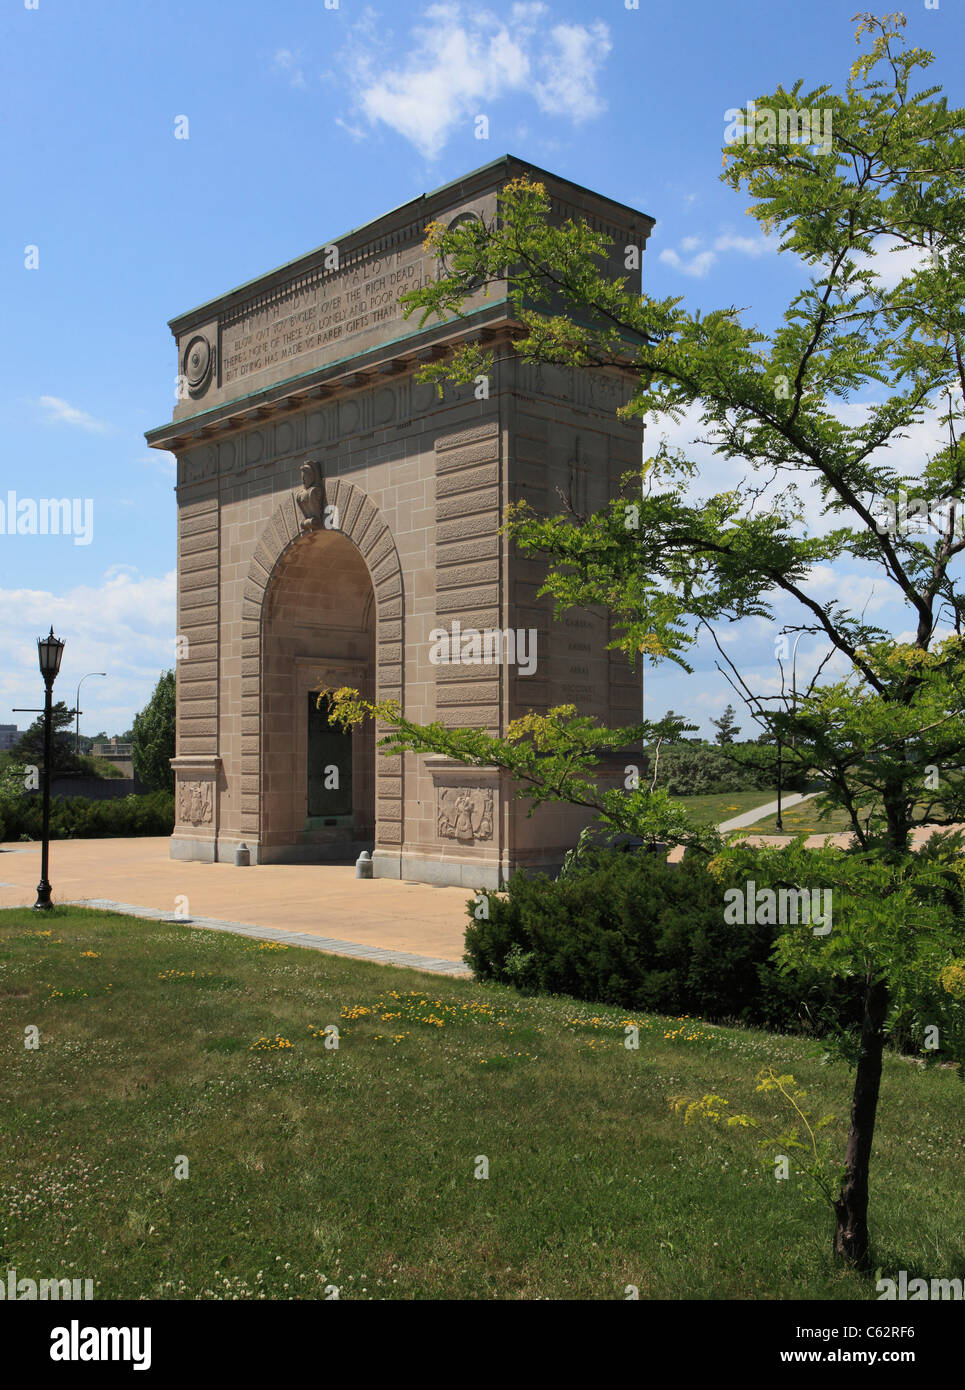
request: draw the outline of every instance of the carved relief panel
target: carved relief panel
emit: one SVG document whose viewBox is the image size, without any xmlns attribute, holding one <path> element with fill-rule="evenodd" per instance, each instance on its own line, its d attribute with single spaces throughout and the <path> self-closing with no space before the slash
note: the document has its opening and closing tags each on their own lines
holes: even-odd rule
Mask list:
<svg viewBox="0 0 965 1390">
<path fill-rule="evenodd" d="M 191 780 L 180 782 L 178 789 L 178 820 L 182 823 L 198 826 L 212 823 L 213 817 L 213 784 L 207 781 Z"/>
<path fill-rule="evenodd" d="M 437 833 L 441 838 L 457 840 L 463 843 L 492 840 L 494 808 L 492 787 L 443 786 L 437 788 Z"/>
</svg>

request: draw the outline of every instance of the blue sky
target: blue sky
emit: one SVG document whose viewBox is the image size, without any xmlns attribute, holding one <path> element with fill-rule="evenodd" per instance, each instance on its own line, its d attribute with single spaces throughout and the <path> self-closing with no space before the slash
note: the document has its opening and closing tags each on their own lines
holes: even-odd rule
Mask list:
<svg viewBox="0 0 965 1390">
<path fill-rule="evenodd" d="M 146 447 L 142 432 L 171 418 L 176 368 L 168 318 L 509 151 L 653 215 L 658 220 L 644 263 L 645 284 L 654 295 L 684 294 L 693 306 L 742 305 L 761 325 L 772 325 L 799 281 L 800 269 L 761 238 L 741 199 L 719 182 L 725 111 L 784 82 L 842 84 L 854 56 L 854 0 L 823 0 L 804 6 L 691 0 L 689 4 L 588 0 L 535 3 L 357 3 L 353 0 L 231 0 L 136 4 L 129 0 L 6 0 L 0 20 L 4 200 L 0 293 L 4 307 L 0 417 L 4 445 L 0 496 L 91 498 L 94 529 L 88 545 L 67 536 L 0 536 L 0 722 L 28 722 L 9 708 L 38 703 L 35 638 L 50 625 L 68 640 L 57 694 L 72 704 L 77 680 L 88 670 L 110 673 L 85 684 L 83 729 L 124 730 L 173 656 L 176 535 L 173 460 Z M 961 105 L 965 31 L 960 6 L 948 0 L 929 10 L 922 1 L 908 8 L 908 40 L 937 54 L 930 75 Z M 647 677 L 653 714 L 672 706 L 704 723 L 730 697 L 707 652 L 691 678 L 670 671 Z M 763 686 L 774 679 L 773 629 L 751 625 L 741 639 Z M 877 602 L 857 574 L 827 576 L 828 591 Z M 719 468 L 708 468 L 705 491 L 726 483 Z M 489 139 L 475 138 L 479 114 L 489 118 Z M 177 117 L 188 116 L 188 139 L 175 139 Z"/>
</svg>

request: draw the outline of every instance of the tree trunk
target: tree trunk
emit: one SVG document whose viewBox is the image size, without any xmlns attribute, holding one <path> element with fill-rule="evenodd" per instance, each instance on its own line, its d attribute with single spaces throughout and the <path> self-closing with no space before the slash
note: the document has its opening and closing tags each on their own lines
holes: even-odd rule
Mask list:
<svg viewBox="0 0 965 1390">
<path fill-rule="evenodd" d="M 864 1000 L 860 1052 L 856 1073 L 847 1145 L 845 1178 L 834 1206 L 836 1218 L 834 1241 L 835 1254 L 862 1269 L 870 1268 L 868 1221 L 870 1159 L 879 1094 L 884 1039 L 883 1028 L 888 1002 L 888 989 L 884 982 L 868 983 Z"/>
<path fill-rule="evenodd" d="M 887 825 L 886 839 L 891 853 L 904 854 L 909 852 L 911 823 L 908 805 L 908 793 L 903 782 L 893 781 L 883 786 L 883 804 Z"/>
</svg>

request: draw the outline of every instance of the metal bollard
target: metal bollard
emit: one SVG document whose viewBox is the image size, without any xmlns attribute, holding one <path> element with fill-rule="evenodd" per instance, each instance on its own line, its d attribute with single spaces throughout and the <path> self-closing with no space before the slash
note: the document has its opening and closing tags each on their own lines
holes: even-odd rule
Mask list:
<svg viewBox="0 0 965 1390">
<path fill-rule="evenodd" d="M 246 844 L 243 842 L 236 847 L 234 859 L 235 866 L 250 866 L 250 851 Z"/>
<path fill-rule="evenodd" d="M 373 879 L 373 866 L 370 851 L 362 851 L 360 854 L 355 866 L 357 879 Z"/>
</svg>

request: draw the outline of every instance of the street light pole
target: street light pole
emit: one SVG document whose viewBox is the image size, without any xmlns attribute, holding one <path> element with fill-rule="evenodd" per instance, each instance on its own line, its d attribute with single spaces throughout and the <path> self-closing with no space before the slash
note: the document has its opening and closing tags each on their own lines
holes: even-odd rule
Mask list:
<svg viewBox="0 0 965 1390">
<path fill-rule="evenodd" d="M 38 653 L 40 668 L 45 684 L 44 732 L 43 803 L 43 826 L 41 880 L 38 886 L 38 896 L 33 910 L 48 910 L 52 907 L 51 896 L 51 887 L 48 876 L 52 726 L 52 688 L 60 667 L 64 641 L 55 637 L 51 626 L 48 638 L 38 638 Z"/>
<path fill-rule="evenodd" d="M 88 673 L 82 677 L 78 683 L 75 713 L 76 720 L 75 727 L 75 755 L 79 753 L 79 727 L 80 705 L 80 692 L 82 683 L 90 676 L 104 676 L 108 673 L 98 672 Z"/>
<path fill-rule="evenodd" d="M 642 644 L 639 649 L 641 656 L 641 722 L 645 722 L 645 649 Z M 646 749 L 646 740 L 644 735 L 642 747 L 645 754 Z"/>
<path fill-rule="evenodd" d="M 779 735 L 777 742 L 778 756 L 777 814 L 775 824 L 775 828 L 779 833 L 783 831 L 782 806 L 783 745 Z M 796 637 L 792 653 L 792 722 L 796 712 L 796 653 L 798 644 L 806 629 L 801 629 Z"/>
<path fill-rule="evenodd" d="M 792 722 L 796 715 L 796 657 L 797 645 L 804 633 L 807 629 L 802 629 L 798 634 L 795 641 L 792 653 Z"/>
</svg>

